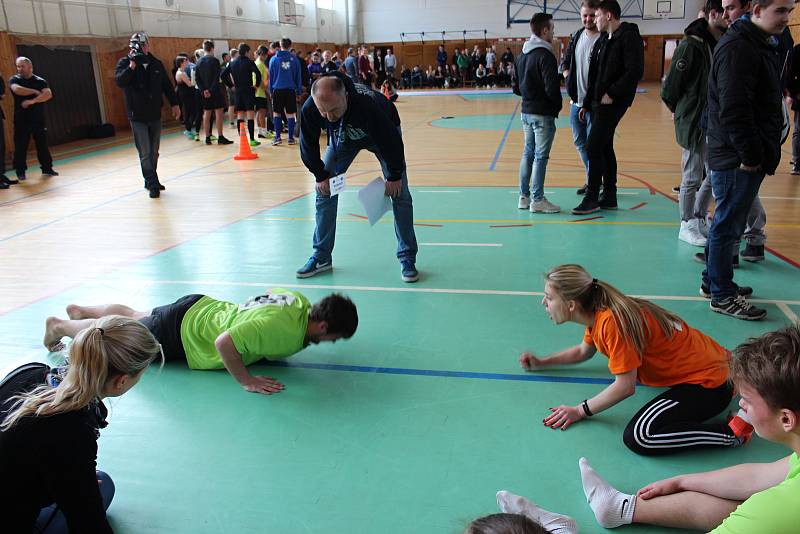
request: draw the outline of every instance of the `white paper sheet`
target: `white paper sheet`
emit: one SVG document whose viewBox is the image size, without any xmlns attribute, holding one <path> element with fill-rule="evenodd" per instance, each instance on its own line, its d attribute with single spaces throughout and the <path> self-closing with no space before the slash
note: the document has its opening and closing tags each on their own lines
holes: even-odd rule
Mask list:
<svg viewBox="0 0 800 534">
<path fill-rule="evenodd" d="M 329 183 L 331 196 L 335 196 L 342 192 L 345 188 L 346 184 L 345 178 L 345 174 L 341 174 L 331 178 Z"/>
<path fill-rule="evenodd" d="M 361 189 L 358 193 L 358 197 L 363 206 L 371 226 L 373 226 L 381 219 L 384 214 L 392 208 L 391 199 L 385 195 L 385 183 L 383 177 L 378 177 Z"/>
</svg>

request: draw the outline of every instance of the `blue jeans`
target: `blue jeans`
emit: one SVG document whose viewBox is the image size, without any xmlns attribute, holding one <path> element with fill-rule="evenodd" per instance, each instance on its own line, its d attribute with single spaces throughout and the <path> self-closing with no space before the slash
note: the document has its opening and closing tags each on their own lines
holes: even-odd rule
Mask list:
<svg viewBox="0 0 800 534">
<path fill-rule="evenodd" d="M 54 504 L 42 509 L 36 521 L 34 532 L 45 534 L 67 534 L 68 530 L 66 520 L 62 512 L 58 509 L 57 505 Z M 109 475 L 101 471 L 96 471 L 97 480 L 100 481 L 99 487 L 104 509 L 108 509 L 115 493 L 115 485 Z"/>
<path fill-rule="evenodd" d="M 159 153 L 161 130 L 161 120 L 147 122 L 131 121 L 131 126 L 134 138 L 135 145 L 139 154 L 141 170 L 145 183 L 145 187 L 149 188 L 158 184 L 157 167 Z"/>
<path fill-rule="evenodd" d="M 550 116 L 521 113 L 521 119 L 523 128 L 525 144 L 520 164 L 520 196 L 531 197 L 531 175 L 533 171 L 532 193 L 534 202 L 544 199 L 544 181 L 549 155 L 556 131 L 555 122 L 555 117 Z"/>
<path fill-rule="evenodd" d="M 412 199 L 408 186 L 407 174 L 405 170 L 402 175 L 402 187 L 400 195 L 392 200 L 395 231 L 398 243 L 397 250 L 397 256 L 400 261 L 410 261 L 415 264 L 418 247 L 413 226 L 413 206 Z M 339 196 L 324 196 L 317 192 L 316 197 L 316 226 L 313 238 L 314 257 L 320 262 L 326 262 L 331 260 L 334 246 Z M 340 146 L 338 151 L 334 151 L 333 146 L 328 146 L 323 158 L 326 170 L 333 176 L 346 172 L 360 150 L 348 150 L 346 146 Z M 389 169 L 375 146 L 366 149 L 376 155 L 381 166 L 384 177 L 389 177 Z"/>
<path fill-rule="evenodd" d="M 705 250 L 707 262 L 706 268 L 703 272 L 703 283 L 711 289 L 712 299 L 717 301 L 736 296 L 737 286 L 733 280 L 732 248 L 744 231 L 748 214 L 765 176 L 763 172 L 747 172 L 738 168 L 719 171 L 711 170 L 712 190 L 717 203 Z"/>
<path fill-rule="evenodd" d="M 571 102 L 570 109 L 570 124 L 573 134 L 573 141 L 576 148 L 587 173 L 587 181 L 588 179 L 588 156 L 586 150 L 587 139 L 591 128 L 591 120 L 589 111 L 585 115 L 585 122 L 580 121 L 579 114 L 581 107 Z"/>
</svg>

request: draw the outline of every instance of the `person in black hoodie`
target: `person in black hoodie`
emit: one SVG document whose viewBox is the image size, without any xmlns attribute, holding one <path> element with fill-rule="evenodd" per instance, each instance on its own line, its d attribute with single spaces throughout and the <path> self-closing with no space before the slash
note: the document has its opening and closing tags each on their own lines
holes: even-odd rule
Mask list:
<svg viewBox="0 0 800 534">
<path fill-rule="evenodd" d="M 522 97 L 522 109 L 521 114 L 525 143 L 520 168 L 520 186 L 519 209 L 528 209 L 533 213 L 556 213 L 560 211 L 560 207 L 549 202 L 544 195 L 544 182 L 549 155 L 556 132 L 555 120 L 562 107 L 562 100 L 557 63 L 552 47 L 554 28 L 551 14 L 537 13 L 532 17 L 530 24 L 533 35 L 524 45 L 522 52 L 517 58 L 512 86 L 513 92 Z M 533 200 L 531 203 L 531 176 L 533 170 Z"/>
<path fill-rule="evenodd" d="M 617 176 L 617 164 L 613 144 L 616 127 L 633 102 L 638 84 L 643 74 L 644 66 L 644 55 L 643 42 L 636 24 L 620 21 L 621 9 L 617 0 L 603 0 L 597 9 L 595 19 L 598 28 L 602 33 L 594 47 L 590 63 L 588 87 L 581 115 L 591 111 L 591 128 L 587 140 L 587 156 L 589 160 L 589 181 L 586 195 L 581 203 L 571 211 L 575 214 L 588 214 L 604 209 L 617 209 L 616 188 Z M 599 199 L 599 191 L 602 183 L 604 195 Z"/>
<path fill-rule="evenodd" d="M 744 231 L 748 213 L 765 176 L 774 174 L 780 161 L 783 124 L 783 83 L 781 79 L 782 61 L 779 36 L 785 31 L 795 3 L 791 0 L 758 0 L 753 3 L 752 13 L 735 21 L 717 45 L 709 77 L 707 138 L 709 163 L 716 207 L 706 247 L 706 268 L 703 272 L 702 286 L 710 288 L 712 310 L 738 319 L 759 320 L 765 317 L 767 312 L 748 303 L 733 280 L 733 266 L 731 248 Z"/>
<path fill-rule="evenodd" d="M 101 429 L 106 426 L 107 410 L 101 399 L 122 395 L 138 383 L 144 371 L 160 353 L 160 346 L 144 325 L 134 319 L 109 315 L 77 334 L 69 350 L 69 366 L 54 370 L 43 364 L 33 363 L 18 368 L 0 382 L 0 500 L 3 504 L 3 532 L 16 533 L 45 532 L 49 534 L 64 533 L 108 533 L 113 532 L 105 513 L 114 494 L 114 484 L 106 474 L 96 471 L 97 441 Z"/>
<path fill-rule="evenodd" d="M 158 179 L 157 170 L 161 132 L 161 120 L 162 94 L 170 102 L 173 115 L 176 120 L 180 117 L 180 110 L 176 96 L 164 65 L 150 53 L 149 41 L 145 33 L 139 32 L 132 35 L 130 42 L 130 51 L 128 55 L 120 59 L 116 67 L 116 84 L 124 90 L 125 103 L 141 165 L 145 188 L 149 190 L 149 198 L 159 198 L 161 190 L 165 189 Z"/>
<path fill-rule="evenodd" d="M 354 84 L 350 78 L 338 71 L 320 77 L 312 86 L 311 96 L 302 107 L 300 125 L 300 149 L 302 161 L 316 179 L 316 226 L 313 239 L 314 252 L 307 262 L 296 274 L 298 278 L 307 278 L 332 269 L 332 252 L 334 248 L 338 195 L 331 195 L 329 179 L 345 173 L 359 152 L 364 148 L 376 155 L 381 166 L 385 181 L 385 194 L 392 199 L 395 230 L 398 242 L 397 256 L 401 264 L 401 277 L 404 282 L 415 282 L 420 278 L 416 267 L 417 243 L 413 226 L 413 205 L 408 183 L 399 115 L 394 104 L 381 94 L 362 84 Z M 324 156 L 320 157 L 320 134 L 325 129 L 330 141 Z"/>
</svg>

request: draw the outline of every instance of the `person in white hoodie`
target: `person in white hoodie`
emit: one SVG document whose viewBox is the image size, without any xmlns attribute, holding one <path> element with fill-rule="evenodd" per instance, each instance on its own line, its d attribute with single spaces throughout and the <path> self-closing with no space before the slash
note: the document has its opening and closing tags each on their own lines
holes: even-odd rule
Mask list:
<svg viewBox="0 0 800 534">
<path fill-rule="evenodd" d="M 562 107 L 562 99 L 557 64 L 552 45 L 554 26 L 551 14 L 537 13 L 532 17 L 530 24 L 533 34 L 523 47 L 522 53 L 517 59 L 512 85 L 513 93 L 522 96 L 522 107 L 521 118 L 525 139 L 525 144 L 520 165 L 520 188 L 519 209 L 528 209 L 533 213 L 559 213 L 560 207 L 549 202 L 544 195 L 544 182 L 547 164 L 556 130 L 555 120 Z M 531 192 L 531 177 L 533 173 L 533 183 Z"/>
</svg>

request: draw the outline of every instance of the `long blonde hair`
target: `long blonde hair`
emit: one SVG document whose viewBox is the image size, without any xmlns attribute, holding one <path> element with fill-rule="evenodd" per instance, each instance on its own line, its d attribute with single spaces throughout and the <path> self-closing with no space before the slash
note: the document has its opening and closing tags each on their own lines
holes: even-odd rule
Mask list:
<svg viewBox="0 0 800 534">
<path fill-rule="evenodd" d="M 595 279 L 580 265 L 572 264 L 554 266 L 544 277 L 551 286 L 565 301 L 574 300 L 585 312 L 590 313 L 605 309 L 610 310 L 623 337 L 630 340 L 640 357 L 644 352 L 650 332 L 645 316 L 648 313 L 653 316 L 666 337 L 670 338 L 684 322 L 679 316 L 649 301 L 627 296 L 608 283 Z"/>
<path fill-rule="evenodd" d="M 71 343 L 69 351 L 69 366 L 60 384 L 55 388 L 45 384 L 28 393 L 14 397 L 15 403 L 0 426 L 1 431 L 7 431 L 27 415 L 46 416 L 73 411 L 86 407 L 102 395 L 104 387 L 108 379 L 124 374 L 134 376 L 146 368 L 161 352 L 160 345 L 146 327 L 136 320 L 120 316 L 107 316 L 97 320 L 94 325 L 79 332 Z"/>
</svg>

